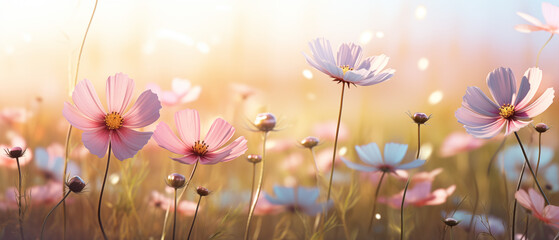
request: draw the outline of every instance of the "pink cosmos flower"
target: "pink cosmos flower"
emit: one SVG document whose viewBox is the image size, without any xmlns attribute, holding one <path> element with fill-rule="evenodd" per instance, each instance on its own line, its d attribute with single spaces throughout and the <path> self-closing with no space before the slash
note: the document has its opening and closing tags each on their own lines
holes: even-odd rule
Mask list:
<svg viewBox="0 0 559 240">
<path fill-rule="evenodd" d="M 412 205 L 418 207 L 429 205 L 438 205 L 443 204 L 450 195 L 455 191 L 456 187 L 457 186 L 453 185 L 445 189 L 441 188 L 431 192 L 432 181 L 426 181 L 417 183 L 411 188 L 409 188 L 406 194 L 406 198 L 403 206 Z M 400 209 L 404 191 L 402 190 L 401 192 L 389 198 L 379 197 L 379 202 L 388 204 L 391 208 Z"/>
<path fill-rule="evenodd" d="M 235 128 L 221 118 L 216 119 L 210 128 L 204 140 L 200 140 L 200 119 L 197 111 L 193 109 L 187 109 L 179 111 L 175 114 L 175 120 L 180 137 L 180 139 L 175 135 L 167 124 L 163 122 L 159 123 L 154 132 L 154 138 L 160 147 L 164 148 L 174 153 L 184 155 L 183 157 L 171 159 L 186 164 L 193 164 L 198 161 L 202 164 L 215 164 L 221 162 L 226 162 L 234 159 L 247 152 L 247 140 L 242 136 L 238 138 L 230 144 L 220 149 L 234 134 Z"/>
<path fill-rule="evenodd" d="M 15 108 L 5 108 L 0 111 L 0 120 L 9 124 L 20 123 L 25 123 L 29 118 L 33 116 L 33 113 L 24 108 L 17 108 L 13 107 Z"/>
<path fill-rule="evenodd" d="M 254 210 L 254 215 L 258 216 L 271 215 L 272 215 L 285 211 L 285 207 L 281 205 L 276 205 L 269 202 L 265 196 L 261 195 Z"/>
<path fill-rule="evenodd" d="M 433 182 L 436 176 L 440 174 L 443 170 L 442 168 L 438 168 L 428 172 L 420 172 L 413 175 L 410 180 L 410 184 L 412 184 L 422 182 Z M 402 170 L 398 172 L 400 174 L 395 174 L 396 177 L 402 181 L 406 182 L 408 177 L 408 172 Z"/>
<path fill-rule="evenodd" d="M 35 163 L 38 168 L 44 173 L 46 178 L 62 182 L 65 177 L 63 176 L 64 166 L 65 159 L 64 158 L 65 151 L 64 146 L 58 143 L 54 143 L 45 148 L 37 147 L 35 150 Z M 80 167 L 70 160 L 69 160 L 67 168 L 67 174 L 70 176 L 75 175 L 79 175 L 81 172 Z"/>
<path fill-rule="evenodd" d="M 46 184 L 33 186 L 27 189 L 27 195 L 29 198 L 29 202 L 31 206 L 49 205 L 53 205 L 57 203 L 60 199 L 60 195 L 62 191 L 62 185 L 60 182 L 52 181 L 48 181 Z M 17 203 L 16 188 L 12 187 L 6 190 L 5 195 L 6 199 L 5 202 L 5 206 L 9 209 L 17 209 L 18 207 Z"/>
<path fill-rule="evenodd" d="M 16 133 L 11 131 L 9 131 L 6 135 L 11 141 L 11 145 L 0 144 L 0 150 L 2 151 L 0 155 L 0 167 L 6 167 L 10 169 L 17 169 L 17 164 L 16 160 L 6 155 L 3 151 L 6 149 L 10 149 L 13 147 L 20 147 L 26 151 L 23 156 L 19 158 L 19 162 L 20 166 L 24 166 L 28 164 L 33 158 L 33 154 L 31 149 L 27 148 L 27 145 L 25 139 Z"/>
<path fill-rule="evenodd" d="M 487 83 L 494 101 L 491 101 L 478 87 L 468 87 L 466 94 L 463 98 L 462 107 L 457 110 L 455 114 L 459 123 L 463 124 L 468 133 L 478 138 L 491 138 L 499 133 L 502 128 L 505 128 L 505 136 L 509 134 L 517 131 L 530 123 L 532 118 L 540 114 L 548 108 L 553 101 L 554 96 L 554 92 L 553 88 L 549 88 L 536 100 L 530 103 L 536 92 L 540 84 L 542 77 L 542 71 L 538 68 L 529 68 L 522 79 L 518 92 L 516 89 L 516 81 L 512 72 L 509 68 L 497 68 L 487 76 Z"/>
<path fill-rule="evenodd" d="M 93 154 L 101 158 L 107 153 L 107 149 L 110 142 L 115 158 L 122 160 L 133 157 L 150 139 L 152 132 L 139 132 L 131 129 L 144 127 L 156 121 L 159 117 L 159 112 L 161 105 L 156 94 L 149 90 L 143 92 L 135 103 L 127 112 L 125 111 L 130 103 L 133 93 L 134 85 L 134 81 L 126 75 L 118 72 L 115 76 L 110 76 L 107 81 L 106 88 L 106 92 L 108 107 L 108 112 L 102 106 L 94 88 L 90 81 L 86 79 L 78 83 L 73 91 L 72 98 L 75 106 L 67 102 L 64 103 L 63 114 L 66 119 L 75 127 L 84 131 L 82 135 L 82 140 L 87 149 Z"/>
<path fill-rule="evenodd" d="M 517 14 L 533 25 L 526 24 L 522 24 L 515 26 L 515 29 L 521 32 L 527 32 L 525 33 L 536 31 L 546 31 L 553 34 L 559 33 L 559 7 L 553 5 L 549 3 L 542 3 L 542 8 L 543 14 L 547 24 L 543 24 L 537 19 L 527 14 L 519 12 Z"/>
<path fill-rule="evenodd" d="M 189 80 L 177 78 L 172 79 L 172 91 L 163 91 L 160 86 L 154 83 L 151 83 L 146 86 L 146 88 L 151 90 L 158 95 L 158 98 L 164 106 L 174 106 L 174 105 L 186 103 L 194 101 L 199 97 L 201 90 L 201 86 L 191 86 L 191 82 Z"/>
<path fill-rule="evenodd" d="M 316 166 L 320 172 L 324 173 L 330 170 L 332 166 L 332 156 L 333 148 L 327 148 L 317 152 L 315 156 Z M 314 175 L 315 173 L 315 167 L 313 162 L 309 167 L 308 172 L 309 174 Z M 342 163 L 342 158 L 338 155 L 337 155 L 334 163 L 336 166 Z"/>
<path fill-rule="evenodd" d="M 148 205 L 162 210 L 166 210 L 170 206 L 170 211 L 174 211 L 174 200 L 165 196 L 157 191 L 151 191 L 150 197 Z M 197 203 L 190 201 L 184 200 L 177 203 L 177 212 L 184 216 L 192 216 L 195 214 Z"/>
<path fill-rule="evenodd" d="M 352 43 L 345 43 L 340 46 L 337 53 L 337 62 L 334 55 L 329 41 L 322 38 L 318 38 L 309 43 L 313 57 L 311 57 L 304 53 L 306 60 L 311 66 L 333 78 L 336 81 L 349 84 L 364 86 L 373 85 L 387 80 L 393 76 L 395 70 L 391 69 L 382 69 L 387 65 L 389 58 L 384 55 L 369 57 L 361 61 L 362 53 L 362 48 Z"/>
<path fill-rule="evenodd" d="M 545 206 L 545 202 L 543 197 L 537 192 L 534 189 L 530 188 L 527 193 L 525 190 L 521 189 L 515 193 L 515 197 L 519 203 L 525 208 L 531 211 L 532 215 L 549 225 L 554 227 L 559 228 L 559 206 L 549 205 Z"/>
</svg>

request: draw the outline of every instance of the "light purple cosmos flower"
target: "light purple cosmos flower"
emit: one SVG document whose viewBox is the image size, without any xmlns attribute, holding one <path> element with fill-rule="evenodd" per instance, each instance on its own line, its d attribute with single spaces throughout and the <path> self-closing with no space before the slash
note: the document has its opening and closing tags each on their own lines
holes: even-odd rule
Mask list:
<svg viewBox="0 0 559 240">
<path fill-rule="evenodd" d="M 536 31 L 546 31 L 553 34 L 559 33 L 559 7 L 558 7 L 546 2 L 542 3 L 542 10 L 544 17 L 546 21 L 546 24 L 544 24 L 539 20 L 534 17 L 524 13 L 518 12 L 517 14 L 533 25 L 526 24 L 522 24 L 515 26 L 515 29 L 521 32 L 525 32 L 526 33 Z"/>
<path fill-rule="evenodd" d="M 478 87 L 468 87 L 462 103 L 462 107 L 457 110 L 455 114 L 459 123 L 463 124 L 469 134 L 479 138 L 491 138 L 499 133 L 502 128 L 505 128 L 505 136 L 509 134 L 517 131 L 530 123 L 532 118 L 540 114 L 548 108 L 553 101 L 554 96 L 554 92 L 553 88 L 549 88 L 535 101 L 531 102 L 540 84 L 542 77 L 542 71 L 538 68 L 531 68 L 527 70 L 521 81 L 518 91 L 517 92 L 516 81 L 512 72 L 509 68 L 501 68 L 496 69 L 487 76 L 487 83 L 494 101 L 490 100 Z"/>
<path fill-rule="evenodd" d="M 417 159 L 411 162 L 404 164 L 400 164 L 406 153 L 408 147 L 406 144 L 390 143 L 385 144 L 384 155 L 384 160 L 376 143 L 369 143 L 371 144 L 360 146 L 355 146 L 357 153 L 362 161 L 368 165 L 363 165 L 352 162 L 342 158 L 344 162 L 348 167 L 356 170 L 368 172 L 375 171 L 380 171 L 389 173 L 394 172 L 397 170 L 410 169 L 421 166 L 426 162 L 423 160 Z"/>
<path fill-rule="evenodd" d="M 361 47 L 353 43 L 345 43 L 340 46 L 337 53 L 337 61 L 335 58 L 329 41 L 322 38 L 317 38 L 309 44 L 312 53 L 312 57 L 308 56 L 307 54 L 303 53 L 308 63 L 318 70 L 334 78 L 334 81 L 350 84 L 365 86 L 373 85 L 387 80 L 393 76 L 395 70 L 391 69 L 382 69 L 387 65 L 389 58 L 384 55 L 369 57 L 361 61 L 362 51 Z"/>
<path fill-rule="evenodd" d="M 288 209 L 293 211 L 298 210 L 305 212 L 306 214 L 314 216 L 323 210 L 323 207 L 326 207 L 327 209 L 332 206 L 333 202 L 331 200 L 327 203 L 315 203 L 319 196 L 319 189 L 317 188 L 297 187 L 297 188 L 274 186 L 274 191 L 276 198 L 272 197 L 265 192 L 265 197 L 271 204 L 278 205 L 283 205 Z"/>
</svg>

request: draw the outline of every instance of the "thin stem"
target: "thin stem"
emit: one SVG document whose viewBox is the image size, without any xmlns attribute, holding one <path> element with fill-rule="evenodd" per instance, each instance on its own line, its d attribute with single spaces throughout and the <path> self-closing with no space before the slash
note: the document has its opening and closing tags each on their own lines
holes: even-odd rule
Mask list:
<svg viewBox="0 0 559 240">
<path fill-rule="evenodd" d="M 533 177 L 540 192 L 544 198 L 545 201 L 548 206 L 550 203 L 548 199 L 540 185 L 534 172 L 529 161 L 524 148 L 516 131 L 515 134 L 515 135 L 520 146 L 522 151 L 525 158 L 525 161 Z"/>
<path fill-rule="evenodd" d="M 175 187 L 174 196 L 174 212 L 173 229 L 173 240 L 175 239 L 176 220 L 177 210 L 177 190 Z"/>
<path fill-rule="evenodd" d="M 251 184 L 251 193 L 250 197 L 249 206 L 252 204 L 253 200 L 254 200 L 254 196 L 256 177 L 256 164 L 258 163 L 253 163 L 252 183 Z M 248 214 L 250 214 L 250 207 L 249 207 L 249 211 Z"/>
<path fill-rule="evenodd" d="M 517 204 L 517 200 L 516 197 L 514 198 L 513 211 L 511 232 L 512 234 L 511 239 L 515 240 L 514 239 L 515 233 L 515 225 Z M 518 181 L 515 193 L 520 189 L 523 176 L 526 166 L 526 162 L 525 162 L 522 167 Z"/>
<path fill-rule="evenodd" d="M 190 239 L 191 234 L 193 229 L 197 214 L 199 207 L 202 197 L 201 195 L 199 199 L 199 200 L 197 204 L 197 205 L 191 226 L 189 232 L 187 239 Z"/>
<path fill-rule="evenodd" d="M 70 125 L 66 136 L 65 151 L 65 158 L 63 172 L 63 178 L 61 179 L 66 179 L 68 162 L 69 162 L 69 146 L 71 134 L 73 127 L 74 126 Z M 66 189 L 65 182 L 62 182 L 62 194 L 63 198 L 62 202 L 63 214 L 63 239 L 65 239 L 66 225 L 66 209 L 65 200 L 64 196 L 66 196 Z"/>
<path fill-rule="evenodd" d="M 539 133 L 538 150 L 538 157 L 537 164 L 535 172 L 535 176 L 537 177 L 539 167 L 540 163 L 541 153 L 541 137 L 542 135 L 543 134 Z"/>
<path fill-rule="evenodd" d="M 251 223 L 251 220 L 254 214 L 254 211 L 258 201 L 262 186 L 264 173 L 266 145 L 267 136 L 268 132 L 264 132 L 263 135 L 262 153 L 262 157 L 259 181 L 257 186 L 255 195 L 249 209 L 249 213 L 246 227 L 244 237 L 245 240 L 248 240 L 249 236 L 249 232 Z"/>
<path fill-rule="evenodd" d="M 191 181 L 199 163 L 199 160 L 197 160 L 193 167 L 193 168 L 189 177 L 183 190 L 179 196 L 178 199 L 179 202 L 183 195 L 186 191 Z M 163 229 L 162 231 L 161 240 L 164 240 L 165 238 L 165 232 L 168 221 L 168 217 L 171 205 L 169 204 L 167 208 L 164 220 Z"/>
<path fill-rule="evenodd" d="M 68 191 L 64 196 L 61 201 L 59 201 L 57 205 L 52 209 L 51 210 L 45 218 L 42 225 L 40 239 L 43 239 L 43 236 L 44 230 L 47 220 L 49 217 L 60 204 L 68 197 L 71 192 L 72 191 Z"/>
<path fill-rule="evenodd" d="M 474 222 L 475 216 L 479 203 L 479 187 L 477 179 L 476 172 L 475 161 L 470 161 L 471 164 L 470 165 L 471 176 L 473 176 L 474 185 L 476 196 L 474 204 L 474 207 L 471 214 L 472 215 L 469 224 L 469 229 L 473 229 Z M 474 232 L 472 231 L 468 231 L 468 239 L 470 238 L 470 234 L 474 234 Z"/>
<path fill-rule="evenodd" d="M 525 231 L 520 239 L 526 239 L 528 234 L 529 225 L 529 221 L 530 217 L 529 215 L 526 215 L 526 220 Z"/>
<path fill-rule="evenodd" d="M 97 211 L 99 225 L 104 239 L 106 240 L 108 239 L 105 232 L 102 224 L 101 215 L 101 207 L 103 194 L 107 176 L 110 162 L 111 152 L 111 143 L 109 143 L 108 152 L 107 163 L 103 181 L 99 199 L 98 208 L 98 213 Z"/>
<path fill-rule="evenodd" d="M 453 240 L 453 232 L 452 231 L 453 227 L 450 227 L 449 236 L 450 234 L 450 240 Z"/>
<path fill-rule="evenodd" d="M 98 0 L 96 0 L 95 3 L 92 13 L 85 32 L 82 41 L 79 52 L 78 57 L 74 79 L 74 83 L 73 86 L 75 87 L 77 82 L 82 53 L 85 43 L 93 18 L 95 14 L 98 2 Z M 63 179 L 66 179 L 68 161 L 69 151 L 69 143 L 71 134 L 72 126 L 73 125 L 70 125 L 66 139 L 65 154 L 65 159 L 63 173 Z M 63 239 L 65 239 L 66 225 L 66 210 L 65 201 L 63 201 Z M 63 195 L 65 195 L 65 188 L 63 185 Z"/>
<path fill-rule="evenodd" d="M 539 59 L 541 53 L 545 47 L 550 41 L 554 35 L 553 32 L 551 35 L 541 48 L 538 53 L 537 56 L 536 63 L 536 67 L 538 67 Z"/>
<path fill-rule="evenodd" d="M 314 148 L 310 148 L 311 156 L 314 164 L 313 165 L 315 172 L 315 176 L 316 180 L 317 188 L 320 189 L 320 175 L 321 175 L 317 165 L 315 153 Z"/>
<path fill-rule="evenodd" d="M 401 208 L 400 217 L 401 217 L 400 222 L 400 230 L 401 228 L 400 236 L 400 240 L 403 240 L 404 238 L 404 207 L 405 199 L 408 188 L 411 178 L 412 177 L 408 177 L 403 194 L 403 196 L 401 204 Z"/>
<path fill-rule="evenodd" d="M 421 124 L 417 124 L 418 126 L 418 132 L 417 130 L 418 136 L 417 135 L 418 140 L 417 142 L 418 142 L 417 152 L 416 159 L 419 159 L 421 145 L 420 142 L 421 144 L 420 139 L 420 128 Z"/>
<path fill-rule="evenodd" d="M 22 198 L 22 178 L 21 169 L 20 165 L 19 158 L 16 158 L 16 161 L 18 169 L 18 203 L 19 213 L 18 211 L 19 218 L 20 232 L 21 238 L 22 240 L 24 239 L 23 220 Z"/>
<path fill-rule="evenodd" d="M 497 155 L 504 146 L 504 145 L 506 141 L 506 135 L 501 142 L 497 149 L 493 154 L 488 165 L 487 172 L 487 176 L 489 176 L 491 168 L 493 164 L 495 159 L 496 159 Z"/>
<path fill-rule="evenodd" d="M 369 223 L 369 227 L 368 228 L 369 232 L 371 231 L 373 220 L 374 222 L 376 206 L 378 195 L 379 194 L 381 185 L 383 181 L 384 177 L 386 173 L 386 172 L 383 171 L 380 178 L 379 182 L 375 191 L 374 199 L 372 210 L 372 215 Z"/>
<path fill-rule="evenodd" d="M 326 202 L 329 202 L 331 194 L 331 190 L 333 179 L 335 162 L 337 150 L 338 137 L 341 120 L 343 105 L 344 94 L 345 88 L 345 83 L 342 82 L 342 89 L 341 94 L 339 111 L 337 124 L 335 138 L 333 153 L 332 162 L 331 172 L 329 182 L 327 194 L 327 198 Z M 325 213 L 325 217 L 326 219 L 326 215 Z"/>
</svg>

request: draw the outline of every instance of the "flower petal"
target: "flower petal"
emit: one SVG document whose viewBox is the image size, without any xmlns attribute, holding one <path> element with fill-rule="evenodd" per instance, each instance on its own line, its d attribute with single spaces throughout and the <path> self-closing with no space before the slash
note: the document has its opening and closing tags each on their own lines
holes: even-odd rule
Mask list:
<svg viewBox="0 0 559 240">
<path fill-rule="evenodd" d="M 376 165 L 383 164 L 384 162 L 381 154 L 377 144 L 373 142 L 366 145 L 359 146 L 355 146 L 356 151 L 358 155 L 362 161 L 371 165 Z"/>
<path fill-rule="evenodd" d="M 199 98 L 199 96 L 201 92 L 201 87 L 199 86 L 195 86 L 191 88 L 180 100 L 181 103 L 186 103 L 194 101 Z"/>
<path fill-rule="evenodd" d="M 389 60 L 389 57 L 383 54 L 381 54 L 381 55 L 369 57 L 362 61 L 361 64 L 355 69 L 366 69 L 374 72 L 378 72 L 384 68 L 387 64 Z"/>
<path fill-rule="evenodd" d="M 380 83 L 385 81 L 389 79 L 394 75 L 395 71 L 394 69 L 387 69 L 379 73 L 373 74 L 372 76 L 368 76 L 364 79 L 358 83 L 358 85 L 363 86 L 368 86 Z"/>
<path fill-rule="evenodd" d="M 486 125 L 474 127 L 475 126 L 469 126 L 465 125 L 464 127 L 468 133 L 478 138 L 484 138 L 486 139 L 491 138 L 498 134 L 505 124 L 507 120 L 502 118 L 499 119 Z"/>
<path fill-rule="evenodd" d="M 515 116 L 527 118 L 532 118 L 542 113 L 553 103 L 554 95 L 554 89 L 552 88 L 548 88 L 539 98 L 529 105 L 515 112 Z"/>
<path fill-rule="evenodd" d="M 521 12 L 517 12 L 517 16 L 518 15 L 527 21 L 536 26 L 542 26 L 542 25 L 541 21 L 536 18 L 532 16 Z"/>
<path fill-rule="evenodd" d="M 512 104 L 512 98 L 516 91 L 516 81 L 512 72 L 510 68 L 506 68 L 500 67 L 488 74 L 487 79 L 487 83 L 491 93 L 494 99 L 498 106 L 502 106 L 505 104 Z"/>
<path fill-rule="evenodd" d="M 525 33 L 529 33 L 535 31 L 539 31 L 546 30 L 546 29 L 539 26 L 530 25 L 526 24 L 519 24 L 514 27 L 517 31 Z"/>
<path fill-rule="evenodd" d="M 199 161 L 200 157 L 192 153 L 190 153 L 182 157 L 178 158 L 170 158 L 172 159 L 179 162 L 190 165 L 196 163 L 196 161 Z"/>
<path fill-rule="evenodd" d="M 533 208 L 532 210 L 533 210 L 539 213 L 543 213 L 545 202 L 544 198 L 540 195 L 540 193 L 535 191 L 534 189 L 530 188 L 528 191 L 528 192 L 530 199 L 531 204 Z"/>
<path fill-rule="evenodd" d="M 397 166 L 396 169 L 400 169 L 400 170 L 416 168 L 422 166 L 426 162 L 425 160 L 417 159 L 413 161 L 408 163 Z"/>
<path fill-rule="evenodd" d="M 217 118 L 213 123 L 205 137 L 204 142 L 209 146 L 207 151 L 212 152 L 219 148 L 231 138 L 235 132 L 235 128 L 226 121 L 221 118 Z"/>
<path fill-rule="evenodd" d="M 154 132 L 153 137 L 159 146 L 177 154 L 186 155 L 191 154 L 190 148 L 185 144 L 175 135 L 167 124 L 161 121 L 157 126 Z"/>
<path fill-rule="evenodd" d="M 355 163 L 345 159 L 346 158 L 341 157 L 342 161 L 350 168 L 360 171 L 369 172 L 373 171 L 377 171 L 378 169 L 374 167 L 369 166 L 365 166 L 360 164 Z"/>
<path fill-rule="evenodd" d="M 247 141 L 243 136 L 241 136 L 227 146 L 221 149 L 220 151 L 222 150 L 226 151 L 230 150 L 230 152 L 228 156 L 221 160 L 221 162 L 225 162 L 230 161 L 240 156 L 246 152 L 248 150 Z"/>
<path fill-rule="evenodd" d="M 547 25 L 551 26 L 555 28 L 559 28 L 559 7 L 558 7 L 546 2 L 545 2 L 543 3 L 542 4 L 542 11 L 547 24 Z"/>
<path fill-rule="evenodd" d="M 196 141 L 200 140 L 200 120 L 199 115 L 197 111 L 193 109 L 187 109 L 180 111 L 176 112 L 175 116 L 175 120 L 179 134 L 184 143 L 189 147 L 192 147 Z"/>
<path fill-rule="evenodd" d="M 200 163 L 206 165 L 211 165 L 216 164 L 220 162 L 224 159 L 231 153 L 231 149 L 229 149 L 225 151 L 215 152 L 209 152 L 204 155 L 205 156 L 200 157 Z"/>
<path fill-rule="evenodd" d="M 509 135 L 510 133 L 517 132 L 517 131 L 531 123 L 532 121 L 513 120 L 508 120 L 507 122 L 506 120 L 505 135 Z"/>
<path fill-rule="evenodd" d="M 486 125 L 495 122 L 501 118 L 500 116 L 490 117 L 478 114 L 479 113 L 474 112 L 471 110 L 464 107 L 460 107 L 455 113 L 455 117 L 457 118 L 458 122 L 467 126 L 472 127 L 478 127 Z"/>
<path fill-rule="evenodd" d="M 77 84 L 74 89 L 72 96 L 73 101 L 79 111 L 86 116 L 91 119 L 104 119 L 106 113 L 101 104 L 95 89 L 89 80 L 85 79 Z"/>
<path fill-rule="evenodd" d="M 337 65 L 340 66 L 347 66 L 350 68 L 355 68 L 357 63 L 360 59 L 362 52 L 362 48 L 359 46 L 353 43 L 344 43 L 339 46 L 337 54 Z"/>
<path fill-rule="evenodd" d="M 116 112 L 122 115 L 129 104 L 133 94 L 134 85 L 134 81 L 125 74 L 121 73 L 117 73 L 115 76 L 111 76 L 107 79 L 106 90 L 108 107 L 110 112 Z"/>
<path fill-rule="evenodd" d="M 319 196 L 319 190 L 318 188 L 314 188 L 298 187 L 297 190 L 297 198 L 296 203 L 303 206 L 310 206 L 314 205 L 316 201 Z"/>
<path fill-rule="evenodd" d="M 492 117 L 499 116 L 499 107 L 502 105 L 497 105 L 492 101 L 477 87 L 468 87 L 466 93 L 463 98 L 462 106 L 472 110 L 477 113 L 485 116 Z"/>
<path fill-rule="evenodd" d="M 277 186 L 273 186 L 273 190 L 276 196 L 276 199 L 274 199 L 266 197 L 266 198 L 270 203 L 283 205 L 294 204 L 295 201 L 294 190 L 293 188 Z"/>
<path fill-rule="evenodd" d="M 86 116 L 84 116 L 82 112 L 72 105 L 64 101 L 64 105 L 62 113 L 63 115 L 68 121 L 71 125 L 81 130 L 85 131 L 89 131 L 100 128 L 100 127 L 104 127 L 104 122 L 99 121 L 95 121 L 91 119 Z"/>
<path fill-rule="evenodd" d="M 114 156 L 121 161 L 132 157 L 146 144 L 151 137 L 153 133 L 151 132 L 141 132 L 135 131 L 125 127 L 122 127 L 113 131 L 111 135 L 111 143 Z"/>
<path fill-rule="evenodd" d="M 407 151 L 408 145 L 404 144 L 392 143 L 387 143 L 386 145 L 385 143 L 384 154 L 384 161 L 386 164 L 395 165 L 401 162 L 405 155 Z"/>
<path fill-rule="evenodd" d="M 520 110 L 526 106 L 531 101 L 539 87 L 542 79 L 542 71 L 538 68 L 529 68 L 525 73 L 521 81 L 521 83 L 515 103 L 515 109 L 516 111 Z"/>
<path fill-rule="evenodd" d="M 105 128 L 100 128 L 90 131 L 84 131 L 82 134 L 82 141 L 84 145 L 92 154 L 96 155 L 100 158 L 104 157 L 107 152 L 107 150 L 109 143 L 109 137 L 110 131 Z"/>
<path fill-rule="evenodd" d="M 149 90 L 142 93 L 134 104 L 131 108 L 123 117 L 124 120 L 123 125 L 124 127 L 135 128 L 139 128 L 144 127 L 156 121 L 160 116 L 159 112 L 162 107 L 157 95 Z"/>
</svg>

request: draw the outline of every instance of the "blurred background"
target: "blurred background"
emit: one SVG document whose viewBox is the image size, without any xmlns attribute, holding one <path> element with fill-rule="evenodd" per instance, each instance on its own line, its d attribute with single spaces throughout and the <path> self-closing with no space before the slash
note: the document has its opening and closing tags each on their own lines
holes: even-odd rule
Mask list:
<svg viewBox="0 0 559 240">
<path fill-rule="evenodd" d="M 475 0 L 465 1 L 430 0 L 359 1 L 287 0 L 275 1 L 233 0 L 180 1 L 176 0 L 138 1 L 100 0 L 85 43 L 77 79 L 92 80 L 103 103 L 106 78 L 118 72 L 126 73 L 136 81 L 136 97 L 151 84 L 155 84 L 165 91 L 171 91 L 173 78 L 187 79 L 191 85 L 200 87 L 200 93 L 189 101 L 163 108 L 161 120 L 174 127 L 173 113 L 183 108 L 194 108 L 201 112 L 203 134 L 216 117 L 222 117 L 238 128 L 236 136 L 244 135 L 249 139 L 249 152 L 260 152 L 260 136 L 250 131 L 250 123 L 258 112 L 273 112 L 278 118 L 280 131 L 273 133 L 272 148 L 286 142 L 292 148 L 303 137 L 315 134 L 316 124 L 336 121 L 339 104 L 340 85 L 307 64 L 302 53 L 310 53 L 308 44 L 313 38 L 324 37 L 335 47 L 344 42 L 356 42 L 364 48 L 364 56 L 385 54 L 391 58 L 387 66 L 396 70 L 394 77 L 386 82 L 371 87 L 351 87 L 346 93 L 342 122 L 347 126 L 348 140 L 342 141 L 341 149 L 356 161 L 352 146 L 375 142 L 382 143 L 392 141 L 410 144 L 410 149 L 415 149 L 416 127 L 405 113 L 423 112 L 434 115 L 424 130 L 427 155 L 437 157 L 441 143 L 448 134 L 455 131 L 465 132 L 454 116 L 454 111 L 459 108 L 467 86 L 478 86 L 489 95 L 485 80 L 487 74 L 497 67 L 511 67 L 518 81 L 526 70 L 535 65 L 537 53 L 549 37 L 548 32 L 520 33 L 513 28 L 518 24 L 528 24 L 516 12 L 524 12 L 544 22 L 540 1 Z M 12 131 L 22 136 L 30 147 L 46 146 L 54 142 L 64 143 L 68 124 L 61 114 L 64 101 L 70 101 L 80 45 L 95 1 L 37 1 L 0 0 L 0 110 L 7 112 L 1 126 L 0 142 L 9 146 Z M 544 75 L 539 94 L 549 87 L 558 88 L 559 70 L 556 66 L 559 48 L 559 39 L 553 38 L 542 52 L 539 62 Z M 165 158 L 171 154 L 151 143 L 152 148 L 143 157 L 150 159 L 151 173 L 147 176 L 161 179 L 172 170 L 181 170 L 186 176 L 190 169 Z M 249 177 L 242 174 L 240 182 L 234 180 L 237 174 L 226 170 L 227 165 L 199 171 L 210 174 L 200 180 L 207 182 L 221 171 L 228 173 L 231 179 L 209 183 L 215 187 L 232 186 L 248 188 Z M 559 107 L 554 103 L 548 111 L 533 120 L 558 126 Z M 265 187 L 269 192 L 272 185 L 299 181 L 287 173 L 273 173 Z M 81 163 L 82 169 L 92 164 L 95 171 L 89 174 L 93 179 L 104 165 L 96 157 L 87 156 L 96 163 Z M 545 145 L 554 149 L 559 142 L 550 135 L 543 135 Z M 488 159 L 499 145 L 493 141 L 490 150 L 480 154 Z M 230 164 L 237 170 L 247 166 L 243 159 Z M 162 188 L 164 180 L 145 183 L 153 188 Z M 11 120 L 11 111 L 18 111 L 24 120 Z M 73 137 L 74 147 L 81 144 L 78 130 Z M 334 141 L 326 139 L 322 148 L 330 147 Z M 468 182 L 451 181 L 460 186 L 468 187 Z M 530 136 L 534 139 L 533 130 L 520 130 Z M 4 191 L 14 180 L 0 188 Z M 442 177 L 450 181 L 454 176 Z"/>
</svg>

